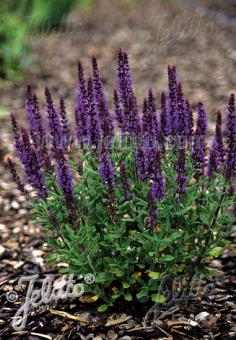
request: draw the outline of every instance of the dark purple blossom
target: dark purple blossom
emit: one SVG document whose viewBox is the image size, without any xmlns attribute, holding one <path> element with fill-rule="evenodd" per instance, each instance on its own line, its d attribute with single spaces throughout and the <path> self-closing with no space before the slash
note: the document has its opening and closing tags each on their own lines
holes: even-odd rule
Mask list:
<svg viewBox="0 0 236 340">
<path fill-rule="evenodd" d="M 43 149 L 46 142 L 46 138 L 45 140 L 46 135 L 45 130 L 43 124 L 43 119 L 39 108 L 38 101 L 36 94 L 32 92 L 32 90 L 30 86 L 27 87 L 26 108 L 27 114 L 30 131 L 30 134 L 33 142 L 36 148 L 41 149 Z"/>
<path fill-rule="evenodd" d="M 118 93 L 116 89 L 114 91 L 114 97 L 113 95 L 114 103 L 114 108 L 116 120 L 120 129 L 122 134 L 124 134 L 123 119 L 123 112 L 120 101 Z"/>
<path fill-rule="evenodd" d="M 185 118 L 187 129 L 186 133 L 187 131 L 189 135 L 189 136 L 193 135 L 194 129 L 194 124 L 193 113 L 189 102 L 186 98 L 184 101 L 185 117 Z"/>
<path fill-rule="evenodd" d="M 37 152 L 35 148 L 31 145 L 28 133 L 25 129 L 22 129 L 22 148 L 21 157 L 20 159 L 24 167 L 26 175 L 27 175 L 27 180 L 30 185 L 37 190 L 38 196 L 39 198 L 46 199 L 47 195 L 47 193 L 45 177 L 40 167 L 39 157 Z"/>
<path fill-rule="evenodd" d="M 13 179 L 17 186 L 17 188 L 22 194 L 28 198 L 28 194 L 24 187 L 24 185 L 22 181 L 17 173 L 15 166 L 15 165 L 12 160 L 8 156 L 7 160 L 9 169 L 11 173 Z"/>
<path fill-rule="evenodd" d="M 199 175 L 204 172 L 205 162 L 206 141 L 207 121 L 207 115 L 202 103 L 199 103 L 197 109 L 198 111 L 197 126 L 195 131 L 193 144 L 192 151 L 192 158 L 194 162 L 196 167 L 198 170 L 197 175 Z"/>
<path fill-rule="evenodd" d="M 63 194 L 68 211 L 70 219 L 71 222 L 75 229 L 75 226 L 76 228 L 77 214 L 75 200 L 72 171 L 71 173 L 68 161 L 63 153 L 62 149 L 58 149 L 56 157 L 57 163 L 57 176 L 59 185 Z"/>
<path fill-rule="evenodd" d="M 211 178 L 213 178 L 215 173 L 216 172 L 218 168 L 220 163 L 220 159 L 219 155 L 218 148 L 216 141 L 216 139 L 213 140 L 212 146 L 210 150 L 208 162 L 207 176 Z"/>
<path fill-rule="evenodd" d="M 222 116 L 220 111 L 218 111 L 217 114 L 216 124 L 215 131 L 215 147 L 217 150 L 217 152 L 221 162 L 223 163 L 224 161 L 224 155 L 225 153 L 224 144 L 222 130 Z"/>
<path fill-rule="evenodd" d="M 95 102 L 98 113 L 99 114 L 101 130 L 102 130 L 102 135 L 103 139 L 110 139 L 113 135 L 114 134 L 113 129 L 112 118 L 109 111 L 107 101 L 104 90 L 103 85 L 103 84 L 98 68 L 97 61 L 95 56 L 93 56 L 92 59 L 93 78 L 94 94 Z"/>
<path fill-rule="evenodd" d="M 65 104 L 64 98 L 62 95 L 60 98 L 60 109 L 59 114 L 60 112 L 60 118 L 62 130 L 62 139 L 63 147 L 65 147 L 66 148 L 70 142 L 70 130 L 68 124 L 67 114 Z"/>
<path fill-rule="evenodd" d="M 226 142 L 226 150 L 225 167 L 225 171 L 226 179 L 229 180 L 235 177 L 236 171 L 236 111 L 235 98 L 234 94 L 231 94 L 229 99 L 228 108 L 227 118 L 225 130 Z"/>
<path fill-rule="evenodd" d="M 153 170 L 152 172 L 153 178 L 151 187 L 153 198 L 158 200 L 162 200 L 165 196 L 165 180 L 162 173 L 161 164 L 161 159 L 159 149 L 155 150 L 155 158 L 153 164 Z"/>
<path fill-rule="evenodd" d="M 106 148 L 104 143 L 103 143 L 101 151 L 100 159 L 99 172 L 101 178 L 105 186 L 109 189 L 110 189 L 113 187 L 113 183 L 115 178 L 115 174 L 113 166 L 108 154 L 108 152 Z"/>
<path fill-rule="evenodd" d="M 177 162 L 175 166 L 175 169 L 177 173 L 176 181 L 178 185 L 178 188 L 176 192 L 179 194 L 184 194 L 186 190 L 187 181 L 186 176 L 185 161 L 186 163 L 185 154 L 185 149 L 184 147 L 180 147 L 178 151 L 178 157 Z"/>
<path fill-rule="evenodd" d="M 55 108 L 49 89 L 46 86 L 45 90 L 46 102 L 46 109 L 48 116 L 48 125 L 51 138 L 52 148 L 52 149 L 55 153 L 57 149 L 61 142 L 62 138 L 62 128 L 59 114 Z"/>
<path fill-rule="evenodd" d="M 140 132 L 141 128 L 140 123 L 140 117 L 139 117 L 137 101 L 132 89 L 132 84 L 130 71 L 129 66 L 128 55 L 119 49 L 118 56 L 117 82 L 118 92 L 124 115 L 123 116 L 123 127 L 125 131 L 131 136 L 137 136 Z"/>
<path fill-rule="evenodd" d="M 91 78 L 89 78 L 88 83 L 87 94 L 88 92 L 88 114 L 87 121 L 88 129 L 87 127 L 89 143 L 92 145 L 97 147 L 100 139 L 100 132 L 99 119 L 96 107 L 95 106 L 94 97 L 93 82 Z"/>
<path fill-rule="evenodd" d="M 170 121 L 167 110 L 167 103 L 166 96 L 165 92 L 162 92 L 161 97 L 161 105 L 160 122 L 160 128 L 164 136 L 168 136 L 170 134 L 171 130 Z"/>
<path fill-rule="evenodd" d="M 11 119 L 12 129 L 14 141 L 14 145 L 18 158 L 20 158 L 21 157 L 22 145 L 18 123 L 14 114 L 12 112 L 11 114 Z"/>
<path fill-rule="evenodd" d="M 168 114 L 170 118 L 171 134 L 175 135 L 176 134 L 178 133 L 179 119 L 177 105 L 177 87 L 176 68 L 174 67 L 168 66 L 168 89 L 169 87 L 168 96 L 168 104 L 167 108 L 168 110 Z"/>
<path fill-rule="evenodd" d="M 130 187 L 126 170 L 125 163 L 123 160 L 120 165 L 120 174 L 121 186 L 123 193 L 125 202 L 131 199 L 132 199 L 133 195 L 131 192 L 131 191 Z"/>
<path fill-rule="evenodd" d="M 144 148 L 140 146 L 139 145 L 136 151 L 135 158 L 135 162 L 137 174 L 137 176 L 140 180 L 144 180 L 146 178 L 146 174 L 145 157 Z"/>
<path fill-rule="evenodd" d="M 78 76 L 77 97 L 77 102 L 76 107 L 75 114 L 77 129 L 77 137 L 78 141 L 82 143 L 82 144 L 87 141 L 87 117 L 88 103 L 87 94 L 86 83 L 85 81 L 83 68 L 82 64 L 80 60 L 78 60 Z"/>
</svg>

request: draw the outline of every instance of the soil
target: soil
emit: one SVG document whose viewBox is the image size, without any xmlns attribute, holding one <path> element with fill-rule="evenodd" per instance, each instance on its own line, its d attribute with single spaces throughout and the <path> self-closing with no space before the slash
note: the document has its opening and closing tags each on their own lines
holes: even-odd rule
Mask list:
<svg viewBox="0 0 236 340">
<path fill-rule="evenodd" d="M 221 109 L 224 113 L 228 96 L 236 87 L 235 69 L 236 65 L 236 26 L 231 20 L 222 20 L 222 12 L 226 17 L 236 18 L 235 8 L 232 4 L 221 6 L 212 1 L 192 1 L 190 5 L 187 1 L 141 0 L 131 6 L 125 1 L 113 1 L 98 0 L 92 10 L 85 12 L 75 10 L 67 20 L 53 32 L 41 35 L 33 34 L 29 39 L 36 62 L 32 67 L 25 71 L 25 79 L 17 82 L 3 83 L 0 93 L 0 104 L 9 111 L 14 111 L 21 122 L 25 121 L 24 104 L 25 87 L 28 83 L 32 84 L 43 104 L 43 92 L 46 84 L 52 91 L 56 99 L 60 93 L 65 95 L 72 122 L 76 83 L 76 61 L 79 56 L 85 66 L 86 74 L 91 74 L 90 58 L 93 53 L 97 56 L 107 92 L 111 101 L 115 76 L 116 50 L 121 47 L 129 53 L 133 75 L 134 86 L 140 106 L 149 87 L 153 88 L 158 100 L 161 91 L 167 87 L 166 68 L 168 64 L 175 64 L 186 94 L 195 108 L 199 101 L 204 102 L 211 118 L 210 132 L 214 129 L 214 117 L 216 110 Z M 124 306 L 105 314 L 97 314 L 92 304 L 86 304 L 78 301 L 60 302 L 31 311 L 24 330 L 18 332 L 12 329 L 10 322 L 25 299 L 26 291 L 18 283 L 19 278 L 25 275 L 39 274 L 39 282 L 47 274 L 51 274 L 56 280 L 59 268 L 52 268 L 44 260 L 43 234 L 39 226 L 33 225 L 31 221 L 31 210 L 12 182 L 6 167 L 6 158 L 9 153 L 14 157 L 10 130 L 9 117 L 1 118 L 0 131 L 0 303 L 0 333 L 2 339 L 124 339 L 233 339 L 236 335 L 236 308 L 235 299 L 236 275 L 235 238 L 231 239 L 231 244 L 222 256 L 210 264 L 222 273 L 217 277 L 207 279 L 207 284 L 214 283 L 215 288 L 210 295 L 200 295 L 197 299 L 159 308 L 157 316 L 144 321 L 147 310 L 144 304 L 131 307 Z M 10 291 L 16 292 L 18 297 L 15 301 L 9 302 Z M 69 314 L 60 314 L 61 310 Z"/>
</svg>

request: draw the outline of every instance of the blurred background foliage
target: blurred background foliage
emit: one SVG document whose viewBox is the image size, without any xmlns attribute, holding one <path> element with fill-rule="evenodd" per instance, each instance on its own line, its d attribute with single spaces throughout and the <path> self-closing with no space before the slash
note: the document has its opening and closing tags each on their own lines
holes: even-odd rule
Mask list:
<svg viewBox="0 0 236 340">
<path fill-rule="evenodd" d="M 22 71 L 31 64 L 32 60 L 30 54 L 29 37 L 34 34 L 39 34 L 47 32 L 57 27 L 66 17 L 75 6 L 81 6 L 82 10 L 87 9 L 92 5 L 93 0 L 4 0 L 0 2 L 0 78 L 16 79 L 22 76 Z"/>
</svg>

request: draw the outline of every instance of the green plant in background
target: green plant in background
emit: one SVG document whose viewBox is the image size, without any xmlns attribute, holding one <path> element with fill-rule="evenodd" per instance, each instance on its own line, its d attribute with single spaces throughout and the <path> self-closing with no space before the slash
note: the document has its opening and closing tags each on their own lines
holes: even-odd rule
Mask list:
<svg viewBox="0 0 236 340">
<path fill-rule="evenodd" d="M 205 262 L 223 253 L 228 237 L 233 231 L 233 217 L 228 210 L 235 204 L 236 146 L 236 118 L 235 95 L 230 96 L 223 139 L 221 113 L 217 114 L 216 131 L 209 153 L 207 149 L 207 115 L 202 102 L 197 105 L 197 121 L 195 126 L 190 105 L 183 93 L 182 86 L 177 78 L 175 67 L 168 67 L 168 95 L 162 93 L 160 110 L 157 111 L 152 89 L 144 100 L 142 117 L 140 116 L 136 98 L 133 90 L 127 54 L 120 50 L 118 54 L 117 87 L 114 92 L 114 116 L 109 110 L 96 58 L 92 59 L 92 76 L 86 81 L 81 63 L 77 62 L 79 79 L 75 117 L 76 136 L 70 132 L 66 114 L 64 99 L 60 99 L 60 107 L 56 109 L 48 88 L 45 89 L 47 118 L 47 130 L 44 125 L 45 120 L 40 112 L 36 95 L 29 86 L 26 106 L 30 131 L 19 129 L 16 119 L 12 115 L 12 122 L 16 153 L 25 170 L 26 180 L 37 192 L 38 198 L 31 198 L 35 213 L 35 223 L 41 223 L 50 234 L 46 243 L 54 250 L 46 255 L 53 265 L 63 262 L 69 266 L 61 272 L 86 275 L 90 271 L 95 277 L 95 284 L 85 286 L 86 293 L 93 294 L 92 300 L 100 300 L 99 311 L 103 311 L 121 300 L 129 301 L 147 299 L 161 303 L 169 297 L 159 293 L 160 281 L 168 275 L 173 282 L 181 275 L 183 279 L 181 287 L 197 273 L 212 274 Z M 29 197 L 11 159 L 9 159 L 9 166 L 14 179 L 23 194 Z"/>
<path fill-rule="evenodd" d="M 82 0 L 23 0 L 19 1 L 15 0 L 6 0 L 0 2 L 0 77 L 5 78 L 14 78 L 19 77 L 22 75 L 21 71 L 30 64 L 31 60 L 30 51 L 30 47 L 28 43 L 31 34 L 36 32 L 39 34 L 42 32 L 47 32 L 57 26 L 66 16 L 75 5 L 85 2 Z"/>
</svg>

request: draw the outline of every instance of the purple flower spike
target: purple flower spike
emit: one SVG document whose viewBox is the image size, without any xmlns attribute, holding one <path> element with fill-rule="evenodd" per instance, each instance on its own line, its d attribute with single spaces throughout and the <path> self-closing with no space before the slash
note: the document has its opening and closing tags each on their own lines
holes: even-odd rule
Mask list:
<svg viewBox="0 0 236 340">
<path fill-rule="evenodd" d="M 216 125 L 215 130 L 215 134 L 214 149 L 215 147 L 219 158 L 219 161 L 223 163 L 224 161 L 224 155 L 225 153 L 224 144 L 222 132 L 222 116 L 220 111 L 218 111 L 217 114 Z"/>
<path fill-rule="evenodd" d="M 88 117 L 87 121 L 88 125 L 88 136 L 90 145 L 93 145 L 97 147 L 100 139 L 100 131 L 98 115 L 96 111 L 94 100 L 93 83 L 92 79 L 90 78 L 89 77 L 88 83 L 88 87 L 87 91 L 88 95 Z"/>
<path fill-rule="evenodd" d="M 104 92 L 103 83 L 101 77 L 99 73 L 96 57 L 94 56 L 93 55 L 92 60 L 93 77 L 94 95 L 95 101 L 99 116 L 103 139 L 109 139 L 114 135 L 113 130 L 112 118 L 108 109 L 108 106 L 106 97 Z"/>
<path fill-rule="evenodd" d="M 120 102 L 119 96 L 117 91 L 115 88 L 114 93 L 114 97 L 113 95 L 114 103 L 114 108 L 117 124 L 118 122 L 118 127 L 120 128 L 122 135 L 124 134 L 123 121 L 123 111 Z"/>
<path fill-rule="evenodd" d="M 165 180 L 162 173 L 161 165 L 160 154 L 159 150 L 156 150 L 155 158 L 153 164 L 153 180 L 151 188 L 153 197 L 154 199 L 161 200 L 165 197 Z"/>
<path fill-rule="evenodd" d="M 68 162 L 63 154 L 62 150 L 60 149 L 59 148 L 57 155 L 57 172 L 58 182 L 63 193 L 67 201 L 74 201 L 74 197 L 73 180 L 72 174 L 70 169 L 69 166 Z"/>
<path fill-rule="evenodd" d="M 139 146 L 136 151 L 135 159 L 135 163 L 137 172 L 137 176 L 140 180 L 144 180 L 146 177 L 146 172 L 145 155 L 144 150 L 143 148 Z"/>
<path fill-rule="evenodd" d="M 167 110 L 167 101 L 165 92 L 162 92 L 161 97 L 161 107 L 160 124 L 160 128 L 164 136 L 168 136 L 170 134 L 171 130 L 170 121 Z"/>
<path fill-rule="evenodd" d="M 77 129 L 77 137 L 78 141 L 82 143 L 82 144 L 87 141 L 87 115 L 88 107 L 87 92 L 83 68 L 82 64 L 80 60 L 78 60 L 78 77 L 77 98 L 77 103 L 76 107 L 75 114 Z"/>
<path fill-rule="evenodd" d="M 39 156 L 35 148 L 31 145 L 29 137 L 27 131 L 24 129 L 22 129 L 22 144 L 21 161 L 24 166 L 25 172 L 27 176 L 28 183 L 34 188 L 37 190 L 38 196 L 38 197 L 42 199 L 46 199 L 47 195 L 47 191 L 45 183 L 45 177 L 43 173 L 40 168 Z"/>
<path fill-rule="evenodd" d="M 202 103 L 199 103 L 197 108 L 198 110 L 198 115 L 196 131 L 195 131 L 193 144 L 192 151 L 192 158 L 195 164 L 199 171 L 198 170 L 197 176 L 203 173 L 204 173 L 205 161 L 206 140 L 207 122 L 207 116 Z"/>
<path fill-rule="evenodd" d="M 18 123 L 14 114 L 12 112 L 11 114 L 11 119 L 12 129 L 14 141 L 14 146 L 18 157 L 20 158 L 21 156 L 22 147 L 22 143 L 20 135 Z"/>
<path fill-rule="evenodd" d="M 225 135 L 227 139 L 226 143 L 227 145 L 226 152 L 225 167 L 225 171 L 226 179 L 229 180 L 235 177 L 236 173 L 236 111 L 235 98 L 234 94 L 231 94 L 229 99 L 228 108 L 228 112 L 226 118 L 227 118 L 225 130 Z"/>
<path fill-rule="evenodd" d="M 55 152 L 60 144 L 61 143 L 62 135 L 62 129 L 59 115 L 54 106 L 54 104 L 49 90 L 46 86 L 45 90 L 46 102 L 46 109 L 48 116 L 48 124 L 50 135 L 51 135 L 52 149 Z"/>
<path fill-rule="evenodd" d="M 211 178 L 213 178 L 215 173 L 217 170 L 219 166 L 220 160 L 217 143 L 216 142 L 216 138 L 213 142 L 213 144 L 210 150 L 209 158 L 208 163 L 207 176 Z"/>
<path fill-rule="evenodd" d="M 194 124 L 193 113 L 189 102 L 186 98 L 184 102 L 185 115 L 185 119 L 187 128 L 187 133 L 188 131 L 189 136 L 193 135 L 194 129 Z"/>
<path fill-rule="evenodd" d="M 36 94 L 33 93 L 31 87 L 29 86 L 28 85 L 27 90 L 26 109 L 27 113 L 28 121 L 30 129 L 30 134 L 35 147 L 41 149 L 42 149 L 46 141 L 45 140 L 45 131 L 43 125 L 43 120 L 40 111 Z"/>
<path fill-rule="evenodd" d="M 9 169 L 11 173 L 13 179 L 17 186 L 17 188 L 22 194 L 28 198 L 28 194 L 24 187 L 24 185 L 16 171 L 15 165 L 12 160 L 8 156 L 7 160 Z"/>
<path fill-rule="evenodd" d="M 67 147 L 69 142 L 70 142 L 70 130 L 68 124 L 67 113 L 66 111 L 64 98 L 62 95 L 60 98 L 60 109 L 59 114 L 60 112 L 60 117 L 62 129 L 63 142 L 63 146 Z"/>
<path fill-rule="evenodd" d="M 179 153 L 177 162 L 175 167 L 177 174 L 176 181 L 178 185 L 178 188 L 176 192 L 179 194 L 183 194 L 186 192 L 186 188 L 187 182 L 185 172 L 185 149 L 186 148 L 182 147 L 179 149 Z"/>
<path fill-rule="evenodd" d="M 108 154 L 107 150 L 104 143 L 103 142 L 100 158 L 99 173 L 102 180 L 104 184 L 107 189 L 113 191 L 113 183 L 115 178 L 115 174 L 113 166 L 109 157 Z"/>
<path fill-rule="evenodd" d="M 147 196 L 148 206 L 148 210 L 149 214 L 147 219 L 148 223 L 151 227 L 152 229 L 156 229 L 155 228 L 157 224 L 158 212 L 155 205 L 155 200 L 153 196 L 152 190 L 149 190 Z"/>
<path fill-rule="evenodd" d="M 126 171 L 126 169 L 124 161 L 122 161 L 120 165 L 120 170 L 121 182 L 121 186 L 124 196 L 124 200 L 127 201 L 131 199 L 132 199 L 133 196 L 131 192 Z"/>
<path fill-rule="evenodd" d="M 130 137 L 131 136 L 132 137 L 139 136 L 141 131 L 140 117 L 139 116 L 137 103 L 136 98 L 133 94 L 131 94 L 128 99 L 128 102 L 127 111 L 125 111 L 125 115 L 127 120 L 126 127 L 127 125 L 127 131 Z"/>
<path fill-rule="evenodd" d="M 168 66 L 168 86 L 169 90 L 168 95 L 168 114 L 170 118 L 171 132 L 174 135 L 178 133 L 178 128 L 179 120 L 177 106 L 177 85 L 176 72 L 176 68 L 174 67 Z"/>
<path fill-rule="evenodd" d="M 148 133 L 150 138 L 155 142 L 158 138 L 160 131 L 159 122 L 158 124 L 157 115 L 155 101 L 152 90 L 150 88 L 148 95 L 148 103 L 147 101 L 148 107 L 148 120 L 149 124 L 147 127 Z"/>
<path fill-rule="evenodd" d="M 138 110 L 137 101 L 132 89 L 132 83 L 129 65 L 128 55 L 120 49 L 118 55 L 117 83 L 118 92 L 122 106 L 124 114 L 124 118 L 123 122 L 124 130 L 131 136 L 137 136 L 140 132 L 141 127 L 140 124 L 140 120 Z"/>
</svg>

